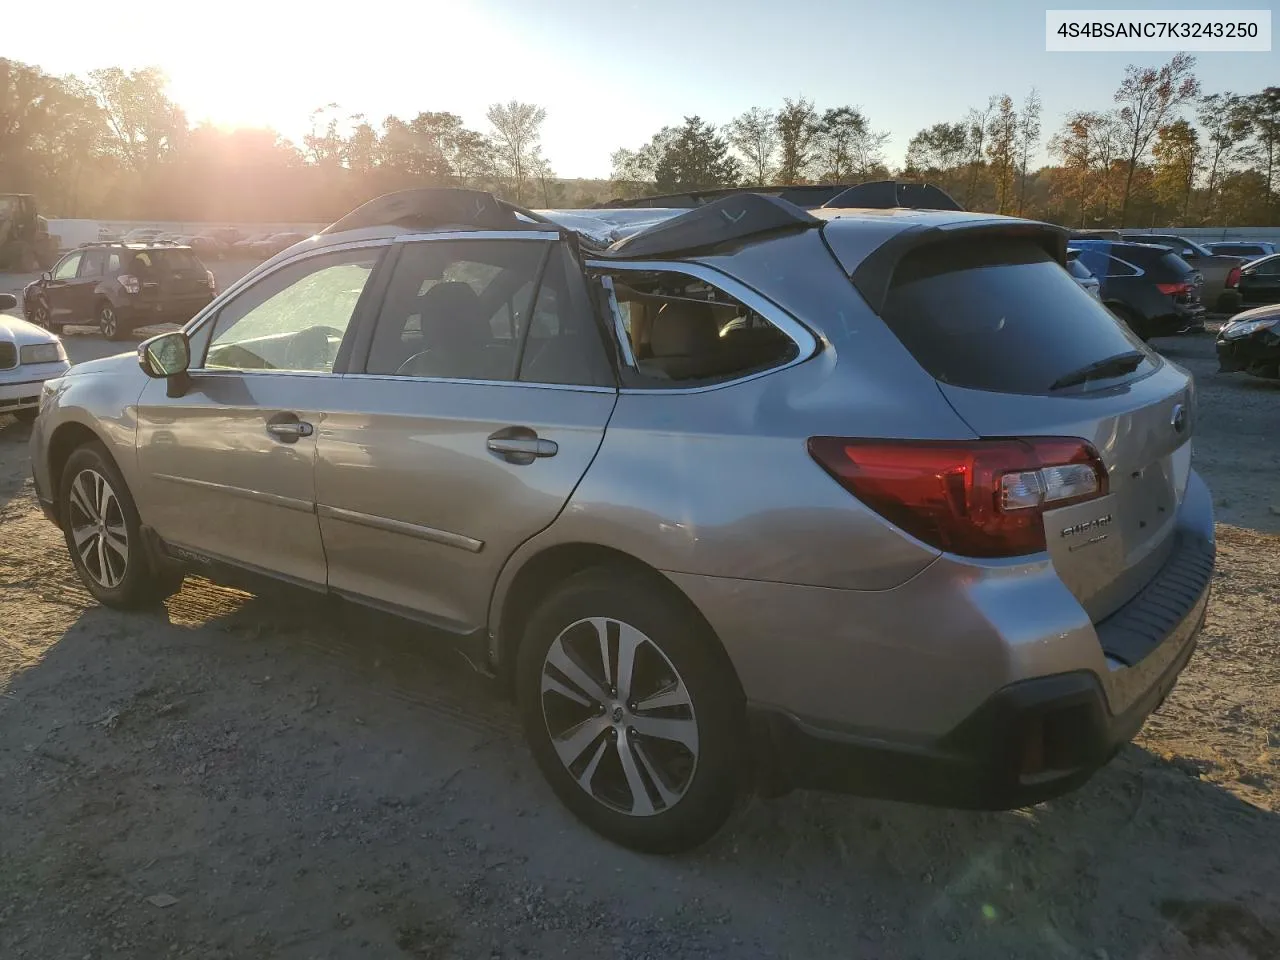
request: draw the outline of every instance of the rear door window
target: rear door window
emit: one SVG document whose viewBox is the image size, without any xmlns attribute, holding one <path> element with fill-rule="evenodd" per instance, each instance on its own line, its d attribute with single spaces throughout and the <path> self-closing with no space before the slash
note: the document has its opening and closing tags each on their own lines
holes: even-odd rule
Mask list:
<svg viewBox="0 0 1280 960">
<path fill-rule="evenodd" d="M 172 271 L 185 271 L 202 269 L 202 264 L 190 249 L 154 249 L 148 251 L 152 264 L 161 269 Z"/>
<path fill-rule="evenodd" d="M 1108 358 L 1142 348 L 1141 342 L 1124 328 L 1105 307 L 1089 296 L 1043 248 L 1026 242 L 1002 241 L 980 244 L 960 241 L 929 245 L 905 256 L 897 269 L 881 316 L 914 357 L 937 381 L 960 387 L 1013 394 L 1044 394 L 1061 377 Z M 1131 377 L 1151 371 L 1152 360 L 1144 360 Z"/>
</svg>

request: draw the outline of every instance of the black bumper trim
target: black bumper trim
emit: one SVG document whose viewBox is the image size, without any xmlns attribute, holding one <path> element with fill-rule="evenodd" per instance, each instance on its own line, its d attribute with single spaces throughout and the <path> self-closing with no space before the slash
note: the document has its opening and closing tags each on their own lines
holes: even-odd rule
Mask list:
<svg viewBox="0 0 1280 960">
<path fill-rule="evenodd" d="M 751 710 L 762 790 L 777 794 L 793 788 L 815 789 L 955 808 L 997 810 L 1027 806 L 1061 795 L 1081 786 L 1141 729 L 1147 717 L 1163 702 L 1196 648 L 1194 635 L 1157 681 L 1121 715 L 1110 714 L 1100 682 L 1092 672 L 1080 671 L 1026 680 L 1002 688 L 949 734 L 931 744 L 905 745 L 817 729 L 784 712 L 756 707 Z M 1023 777 L 1023 759 L 1033 737 L 1048 762 L 1040 773 Z"/>
</svg>

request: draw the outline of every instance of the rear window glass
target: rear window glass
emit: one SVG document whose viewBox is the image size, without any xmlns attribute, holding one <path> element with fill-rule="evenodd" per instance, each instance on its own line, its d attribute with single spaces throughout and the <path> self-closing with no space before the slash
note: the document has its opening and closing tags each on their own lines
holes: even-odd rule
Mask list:
<svg viewBox="0 0 1280 960">
<path fill-rule="evenodd" d="M 1163 274 L 1180 277 L 1193 273 L 1194 269 L 1190 264 L 1177 254 L 1170 252 L 1162 255 L 1158 258 L 1158 268 Z"/>
<path fill-rule="evenodd" d="M 135 257 L 143 258 L 143 262 L 156 269 L 173 270 L 186 270 L 203 269 L 202 264 L 190 249 L 173 249 L 153 248 L 136 252 Z"/>
<path fill-rule="evenodd" d="M 1042 248 L 1021 241 L 975 244 L 971 241 L 932 245 L 907 255 L 897 269 L 881 317 L 922 366 L 940 382 L 967 388 L 1005 393 L 1043 394 L 1060 378 L 1096 362 L 1143 347 L 1141 342 L 1096 301 Z M 1150 361 L 1145 361 L 1130 377 L 1150 371 Z"/>
</svg>

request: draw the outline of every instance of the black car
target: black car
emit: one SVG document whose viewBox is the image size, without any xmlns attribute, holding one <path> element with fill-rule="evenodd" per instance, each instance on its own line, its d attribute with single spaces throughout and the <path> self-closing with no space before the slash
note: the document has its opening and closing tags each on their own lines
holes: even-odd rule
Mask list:
<svg viewBox="0 0 1280 960">
<path fill-rule="evenodd" d="M 1199 273 L 1176 254 L 1161 246 L 1104 240 L 1071 239 L 1069 247 L 1080 250 L 1079 259 L 1100 281 L 1102 302 L 1143 339 L 1204 330 L 1205 308 L 1200 298 L 1201 279 Z"/>
<path fill-rule="evenodd" d="M 1242 269 L 1239 284 L 1239 290 L 1243 302 L 1248 303 L 1263 304 L 1280 302 L 1280 254 L 1274 254 L 1246 264 Z"/>
<path fill-rule="evenodd" d="M 183 323 L 211 301 L 216 291 L 215 277 L 188 246 L 155 242 L 137 243 L 88 243 L 62 257 L 50 270 L 23 290 L 23 310 L 28 319 L 55 332 L 68 324 L 96 324 L 104 338 L 118 340 L 134 328 L 161 323 Z"/>
<path fill-rule="evenodd" d="M 1221 373 L 1241 371 L 1261 377 L 1273 379 L 1280 378 L 1280 305 L 1269 305 L 1248 310 L 1237 315 L 1221 329 L 1216 343 Z"/>
</svg>

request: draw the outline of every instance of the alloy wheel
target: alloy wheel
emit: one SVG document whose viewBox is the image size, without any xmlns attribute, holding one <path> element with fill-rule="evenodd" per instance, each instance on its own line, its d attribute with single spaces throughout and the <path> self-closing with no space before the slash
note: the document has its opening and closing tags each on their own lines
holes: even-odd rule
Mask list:
<svg viewBox="0 0 1280 960">
<path fill-rule="evenodd" d="M 33 322 L 39 326 L 47 328 L 49 321 L 49 313 L 47 305 L 41 301 L 36 303 L 33 309 Z"/>
<path fill-rule="evenodd" d="M 120 502 L 106 478 L 94 469 L 84 469 L 76 476 L 70 487 L 69 520 L 74 545 L 86 573 L 101 587 L 113 589 L 119 586 L 127 572 L 129 557 L 129 538 Z"/>
<path fill-rule="evenodd" d="M 669 658 L 648 636 L 629 624 L 614 619 L 597 617 L 577 621 L 562 631 L 550 645 L 544 658 L 541 676 L 542 713 L 556 755 L 579 787 L 601 804 L 619 812 L 637 817 L 652 816 L 673 808 L 690 788 L 698 762 L 699 736 L 694 706 L 686 685 Z"/>
<path fill-rule="evenodd" d="M 117 324 L 113 309 L 110 305 L 105 305 L 100 309 L 99 320 L 100 333 L 105 337 L 110 338 L 116 335 Z"/>
</svg>

